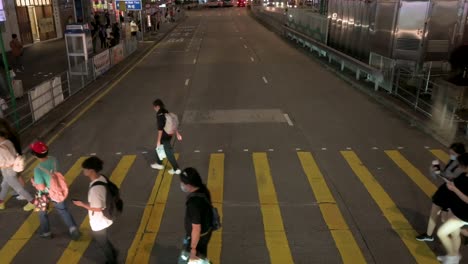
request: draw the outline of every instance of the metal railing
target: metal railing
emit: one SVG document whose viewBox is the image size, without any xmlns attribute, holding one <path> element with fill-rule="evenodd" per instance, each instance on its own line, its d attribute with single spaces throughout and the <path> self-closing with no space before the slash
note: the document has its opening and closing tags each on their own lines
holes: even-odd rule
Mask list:
<svg viewBox="0 0 468 264">
<path fill-rule="evenodd" d="M 121 43 L 114 47 L 106 50 L 89 59 L 78 66 L 81 67 L 81 75 L 72 74 L 68 71 L 63 72 L 40 84 L 29 90 L 22 95 L 16 93 L 16 108 L 13 108 L 11 99 L 0 101 L 0 114 L 6 119 L 16 126 L 17 130 L 21 132 L 28 128 L 40 120 L 45 116 L 53 109 L 80 91 L 98 78 L 102 74 L 117 64 L 137 50 L 138 46 L 136 38 L 126 40 L 122 40 Z"/>
</svg>

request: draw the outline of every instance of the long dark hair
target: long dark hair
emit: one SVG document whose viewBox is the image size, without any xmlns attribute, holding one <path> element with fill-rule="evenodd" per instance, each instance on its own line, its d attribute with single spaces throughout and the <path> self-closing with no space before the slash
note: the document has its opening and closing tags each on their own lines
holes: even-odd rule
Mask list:
<svg viewBox="0 0 468 264">
<path fill-rule="evenodd" d="M 22 149 L 19 135 L 16 132 L 11 126 L 7 120 L 3 118 L 0 118 L 0 131 L 1 131 L 3 135 L 2 136 L 11 141 L 15 148 L 16 152 L 20 155 L 22 155 Z"/>
<path fill-rule="evenodd" d="M 206 186 L 203 182 L 200 175 L 196 169 L 192 167 L 189 167 L 184 169 L 180 175 L 180 179 L 184 184 L 188 184 L 199 189 L 199 191 L 205 194 L 210 202 L 211 202 L 211 196 L 210 192 Z"/>
</svg>

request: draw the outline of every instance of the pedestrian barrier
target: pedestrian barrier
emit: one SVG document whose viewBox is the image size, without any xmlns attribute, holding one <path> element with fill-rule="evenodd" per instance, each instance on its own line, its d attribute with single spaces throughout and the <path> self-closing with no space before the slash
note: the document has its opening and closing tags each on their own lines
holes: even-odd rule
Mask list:
<svg viewBox="0 0 468 264">
<path fill-rule="evenodd" d="M 79 69 L 75 68 L 73 74 L 69 71 L 65 71 L 38 85 L 23 95 L 16 97 L 16 106 L 13 106 L 11 98 L 7 100 L 0 101 L 0 113 L 8 120 L 15 125 L 20 133 L 37 122 L 53 109 L 80 91 L 127 57 L 137 50 L 138 44 L 137 39 L 129 39 L 127 40 L 122 40 L 121 43 L 100 53 L 79 65 Z"/>
</svg>

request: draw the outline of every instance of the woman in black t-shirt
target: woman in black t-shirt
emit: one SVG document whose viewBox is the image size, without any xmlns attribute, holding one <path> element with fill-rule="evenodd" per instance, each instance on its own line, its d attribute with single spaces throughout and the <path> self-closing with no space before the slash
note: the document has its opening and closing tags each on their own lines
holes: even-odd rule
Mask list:
<svg viewBox="0 0 468 264">
<path fill-rule="evenodd" d="M 460 233 L 462 227 L 468 224 L 468 178 L 467 174 L 468 170 L 468 154 L 466 153 L 459 156 L 458 159 L 460 166 L 464 173 L 453 180 L 455 181 L 446 180 L 446 187 L 451 191 L 448 207 L 450 209 L 448 219 L 439 229 L 437 233 L 438 236 L 447 251 L 447 256 L 439 256 L 437 259 L 445 264 L 458 264 L 461 258 L 459 255 L 459 250 L 461 242 Z"/>
<path fill-rule="evenodd" d="M 190 260 L 195 260 L 199 258 L 205 259 L 207 256 L 208 244 L 210 240 L 212 231 L 211 225 L 212 221 L 211 200 L 211 195 L 196 169 L 192 168 L 185 168 L 180 175 L 181 182 L 180 185 L 182 192 L 189 193 L 186 202 L 185 225 L 187 240 L 186 250 L 190 253 Z"/>
</svg>

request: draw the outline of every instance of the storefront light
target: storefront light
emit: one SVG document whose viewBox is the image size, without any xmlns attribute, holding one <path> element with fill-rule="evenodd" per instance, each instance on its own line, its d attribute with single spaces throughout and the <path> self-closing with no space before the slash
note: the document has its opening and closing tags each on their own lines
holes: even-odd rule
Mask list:
<svg viewBox="0 0 468 264">
<path fill-rule="evenodd" d="M 16 0 L 16 4 L 17 6 L 21 6 L 21 1 L 20 0 Z"/>
</svg>

